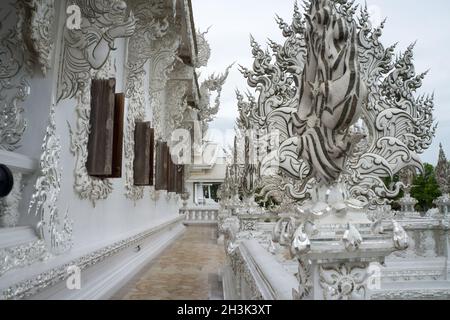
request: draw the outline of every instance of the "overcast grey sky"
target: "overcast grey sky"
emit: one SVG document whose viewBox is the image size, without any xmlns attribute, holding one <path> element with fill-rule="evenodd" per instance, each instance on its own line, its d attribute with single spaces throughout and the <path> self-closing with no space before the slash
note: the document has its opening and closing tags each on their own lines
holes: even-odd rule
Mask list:
<svg viewBox="0 0 450 320">
<path fill-rule="evenodd" d="M 385 46 L 398 42 L 398 51 L 404 51 L 409 44 L 417 40 L 415 51 L 415 64 L 417 73 L 431 69 L 420 92 L 436 92 L 435 117 L 439 124 L 437 135 L 431 148 L 421 156 L 424 162 L 437 163 L 439 142 L 442 142 L 450 158 L 450 96 L 450 64 L 449 60 L 450 34 L 450 0 L 366 0 L 375 21 L 388 17 L 382 40 Z M 250 67 L 252 62 L 248 36 L 252 34 L 259 43 L 265 46 L 267 37 L 281 43 L 282 37 L 274 19 L 276 13 L 290 23 L 293 10 L 294 0 L 192 0 L 197 29 L 204 31 L 212 25 L 207 37 L 212 49 L 212 55 L 208 66 L 205 70 L 201 70 L 203 75 L 214 72 L 221 72 L 231 63 L 235 61 L 239 64 Z M 235 93 L 236 87 L 244 91 L 248 88 L 245 81 L 235 66 L 231 73 L 222 93 L 222 106 L 217 118 L 210 127 L 225 131 L 233 128 L 237 112 Z M 356 1 L 364 4 L 363 0 Z"/>
</svg>

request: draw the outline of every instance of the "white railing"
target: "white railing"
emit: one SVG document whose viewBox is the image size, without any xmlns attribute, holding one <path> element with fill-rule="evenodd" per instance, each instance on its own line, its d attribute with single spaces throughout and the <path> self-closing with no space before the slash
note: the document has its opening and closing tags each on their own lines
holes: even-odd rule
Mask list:
<svg viewBox="0 0 450 320">
<path fill-rule="evenodd" d="M 200 208 L 184 208 L 180 209 L 180 214 L 185 214 L 185 224 L 217 224 L 219 211 L 217 208 L 198 207 Z"/>
</svg>

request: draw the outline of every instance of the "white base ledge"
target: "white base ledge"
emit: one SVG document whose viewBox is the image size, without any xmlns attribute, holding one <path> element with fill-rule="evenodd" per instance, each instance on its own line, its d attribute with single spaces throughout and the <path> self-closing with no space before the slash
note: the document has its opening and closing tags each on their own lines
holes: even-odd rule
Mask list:
<svg viewBox="0 0 450 320">
<path fill-rule="evenodd" d="M 87 254 L 77 259 L 41 273 L 23 281 L 12 285 L 7 288 L 1 288 L 3 299 L 61 300 L 100 300 L 109 299 L 142 269 L 177 239 L 185 230 L 182 219 L 178 218 L 170 222 L 152 229 L 147 232 L 111 245 L 99 250 Z M 81 270 L 81 290 L 71 290 L 67 288 L 66 280 L 70 274 L 67 269 L 72 266 L 78 266 Z"/>
</svg>

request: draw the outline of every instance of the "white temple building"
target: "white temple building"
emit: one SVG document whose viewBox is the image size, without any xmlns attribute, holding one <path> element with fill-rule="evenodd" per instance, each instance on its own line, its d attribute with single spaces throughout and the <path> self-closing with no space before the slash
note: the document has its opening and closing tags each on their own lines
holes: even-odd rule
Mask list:
<svg viewBox="0 0 450 320">
<path fill-rule="evenodd" d="M 39 0 L 35 1 L 10 0 L 1 2 L 0 89 L 1 94 L 0 161 L 12 175 L 14 187 L 7 197 L 0 199 L 0 298 L 8 299 L 109 299 L 138 272 L 184 232 L 184 216 L 180 215 L 186 170 L 164 176 L 168 167 L 161 167 L 161 147 L 173 145 L 172 133 L 181 128 L 188 131 L 197 125 L 202 132 L 218 109 L 218 105 L 210 104 L 209 97 L 215 90 L 219 94 L 226 77 L 211 77 L 201 84 L 197 79 L 196 68 L 207 65 L 210 49 L 202 34 L 196 31 L 190 0 L 70 1 Z M 69 279 L 82 274 L 80 290 L 70 290 Z M 220 171 L 208 182 L 221 182 Z"/>
<path fill-rule="evenodd" d="M 251 37 L 252 67 L 239 67 L 251 90 L 237 93 L 237 134 L 232 161 L 221 155 L 220 146 L 205 139 L 207 128 L 219 111 L 222 89 L 233 65 L 224 65 L 221 74 L 200 75 L 199 69 L 207 66 L 212 53 L 205 34 L 196 28 L 191 0 L 4 0 L 0 4 L 0 300 L 192 299 L 197 300 L 345 300 L 450 299 L 450 165 L 442 148 L 435 174 L 442 194 L 434 203 L 436 208 L 423 213 L 415 212 L 418 201 L 411 196 L 414 176 L 424 171 L 420 155 L 432 145 L 435 134 L 434 95 L 417 95 L 427 73 L 417 74 L 413 63 L 413 44 L 396 56 L 396 46 L 384 47 L 381 40 L 383 26 L 371 26 L 367 8 L 357 9 L 351 1 L 307 0 L 303 10 L 296 3 L 292 21 L 276 20 L 285 43 L 270 42 L 267 51 Z M 397 196 L 403 210 L 396 212 L 387 204 Z"/>
</svg>

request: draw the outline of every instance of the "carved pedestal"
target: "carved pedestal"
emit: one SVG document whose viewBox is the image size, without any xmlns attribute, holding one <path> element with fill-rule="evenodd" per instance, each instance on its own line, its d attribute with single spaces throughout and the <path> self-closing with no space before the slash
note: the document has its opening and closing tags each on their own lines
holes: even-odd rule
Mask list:
<svg viewBox="0 0 450 320">
<path fill-rule="evenodd" d="M 299 264 L 298 275 L 299 287 L 297 292 L 294 292 L 294 299 L 303 300 L 366 300 L 370 299 L 371 290 L 375 290 L 380 289 L 381 283 L 381 272 L 382 268 L 380 264 L 384 263 L 384 259 L 392 252 L 393 248 L 391 239 L 384 237 L 375 237 L 364 240 L 360 248 L 352 252 L 347 251 L 341 241 L 325 237 L 321 237 L 310 241 L 312 250 L 306 255 L 304 255 L 298 260 Z"/>
<path fill-rule="evenodd" d="M 418 201 L 414 198 L 412 197 L 410 193 L 406 193 L 404 197 L 403 198 L 399 200 L 399 202 L 401 206 L 401 210 L 403 213 L 407 213 L 411 214 L 412 213 L 416 213 L 415 206 L 417 205 Z"/>
<path fill-rule="evenodd" d="M 405 232 L 397 222 L 392 221 L 393 233 L 384 232 L 380 221 L 373 223 L 369 220 L 367 212 L 363 205 L 356 200 L 348 197 L 345 193 L 343 185 L 339 184 L 317 187 L 310 200 L 299 206 L 294 208 L 295 213 L 287 214 L 278 221 L 273 233 L 273 242 L 285 246 L 298 261 L 299 265 L 298 273 L 299 289 L 294 295 L 294 299 L 331 300 L 363 300 L 370 299 L 370 290 L 379 285 L 381 272 L 380 268 L 375 268 L 376 275 L 372 274 L 372 263 L 383 264 L 386 257 L 396 250 L 405 249 L 408 245 L 408 238 Z"/>
<path fill-rule="evenodd" d="M 434 201 L 434 203 L 437 207 L 439 211 L 439 214 L 445 217 L 446 218 L 450 217 L 450 197 L 448 193 L 446 193 Z"/>
</svg>

